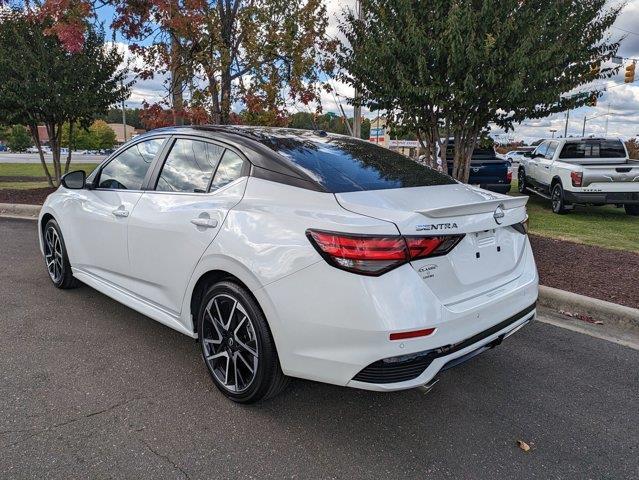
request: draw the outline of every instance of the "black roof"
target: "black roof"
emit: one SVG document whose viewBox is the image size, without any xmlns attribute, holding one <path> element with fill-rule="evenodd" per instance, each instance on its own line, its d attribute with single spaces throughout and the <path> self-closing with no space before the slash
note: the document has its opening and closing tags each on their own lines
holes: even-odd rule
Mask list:
<svg viewBox="0 0 639 480">
<path fill-rule="evenodd" d="M 316 180 L 267 145 L 270 143 L 293 138 L 299 141 L 311 137 L 343 137 L 343 136 L 316 130 L 317 131 L 279 127 L 245 126 L 237 125 L 192 125 L 188 126 L 173 126 L 154 129 L 136 138 L 157 134 L 192 135 L 208 137 L 227 144 L 241 151 L 248 159 L 254 168 L 262 169 L 297 179 L 305 183 L 305 187 L 321 191 L 326 191 Z"/>
</svg>

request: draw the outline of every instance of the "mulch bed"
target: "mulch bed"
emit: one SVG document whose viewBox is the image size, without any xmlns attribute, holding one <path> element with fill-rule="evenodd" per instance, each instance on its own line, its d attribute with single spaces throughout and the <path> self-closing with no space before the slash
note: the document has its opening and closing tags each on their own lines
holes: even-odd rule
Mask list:
<svg viewBox="0 0 639 480">
<path fill-rule="evenodd" d="M 609 249 L 531 235 L 530 238 L 540 277 L 540 284 L 635 308 L 639 308 L 639 254 L 623 251 Z"/>
<path fill-rule="evenodd" d="M 541 284 L 639 309 L 639 254 L 623 251 L 608 249 L 532 235 L 530 236 Z M 46 198 L 55 188 L 23 189 L 0 189 L 0 203 L 42 204 Z"/>
<path fill-rule="evenodd" d="M 0 189 L 0 203 L 9 203 L 26 204 L 41 205 L 49 194 L 56 190 L 56 188 L 46 187 L 47 188 L 27 189 Z"/>
</svg>

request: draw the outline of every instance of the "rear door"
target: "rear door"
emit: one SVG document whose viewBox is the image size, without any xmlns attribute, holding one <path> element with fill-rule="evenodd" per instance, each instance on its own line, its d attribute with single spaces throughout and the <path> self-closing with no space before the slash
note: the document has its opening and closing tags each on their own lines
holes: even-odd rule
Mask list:
<svg viewBox="0 0 639 480">
<path fill-rule="evenodd" d="M 248 164 L 239 152 L 227 148 L 222 144 L 198 137 L 179 136 L 172 138 L 164 162 L 159 163 L 149 189 L 142 196 L 136 206 L 130 219 L 128 238 L 131 273 L 135 294 L 175 315 L 180 313 L 183 296 L 190 277 L 203 253 L 218 233 L 229 210 L 241 200 L 245 189 Z"/>
</svg>

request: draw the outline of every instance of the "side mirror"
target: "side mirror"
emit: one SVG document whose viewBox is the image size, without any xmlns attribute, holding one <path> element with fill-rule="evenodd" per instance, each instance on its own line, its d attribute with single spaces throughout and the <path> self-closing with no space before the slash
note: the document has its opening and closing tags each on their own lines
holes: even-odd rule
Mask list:
<svg viewBox="0 0 639 480">
<path fill-rule="evenodd" d="M 66 173 L 61 179 L 62 186 L 68 189 L 82 189 L 85 187 L 86 173 L 82 170 Z"/>
</svg>

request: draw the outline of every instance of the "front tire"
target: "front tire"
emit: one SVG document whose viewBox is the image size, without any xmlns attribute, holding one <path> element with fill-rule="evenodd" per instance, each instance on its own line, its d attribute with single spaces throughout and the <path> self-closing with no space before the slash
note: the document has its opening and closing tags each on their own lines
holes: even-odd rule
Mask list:
<svg viewBox="0 0 639 480">
<path fill-rule="evenodd" d="M 631 205 L 625 204 L 624 207 L 626 214 L 632 216 L 639 216 L 639 205 Z"/>
<path fill-rule="evenodd" d="M 284 389 L 289 380 L 282 372 L 273 338 L 265 317 L 256 301 L 246 289 L 232 281 L 222 281 L 210 287 L 202 299 L 198 315 L 198 330 L 202 357 L 214 383 L 225 396 L 238 403 L 253 403 L 274 396 Z"/>
<path fill-rule="evenodd" d="M 518 171 L 518 191 L 523 194 L 526 193 L 527 189 L 525 171 L 522 167 Z"/>
<path fill-rule="evenodd" d="M 552 211 L 557 214 L 565 214 L 567 211 L 566 205 L 564 197 L 564 193 L 562 185 L 558 182 L 553 186 L 551 194 L 552 206 Z"/>
<path fill-rule="evenodd" d="M 81 283 L 72 275 L 72 271 L 63 237 L 59 226 L 55 220 L 52 219 L 47 222 L 43 231 L 43 243 L 45 255 L 45 263 L 52 282 L 56 288 L 65 289 L 70 289 L 78 287 Z"/>
</svg>

